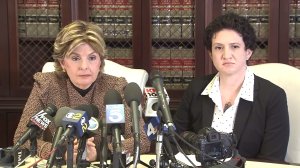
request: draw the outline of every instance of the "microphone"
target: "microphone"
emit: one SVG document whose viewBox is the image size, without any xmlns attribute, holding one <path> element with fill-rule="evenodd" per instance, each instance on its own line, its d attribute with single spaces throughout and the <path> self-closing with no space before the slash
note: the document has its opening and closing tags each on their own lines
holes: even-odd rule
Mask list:
<svg viewBox="0 0 300 168">
<path fill-rule="evenodd" d="M 107 125 L 105 120 L 106 120 L 103 116 L 102 121 L 102 127 L 100 127 L 101 129 L 101 134 L 100 151 L 100 166 L 98 167 L 104 168 L 108 167 L 107 164 L 107 151 L 108 153 L 107 148 L 108 148 L 107 135 Z"/>
<path fill-rule="evenodd" d="M 173 133 L 174 131 L 174 124 L 171 115 L 167 99 L 167 97 L 164 91 L 163 84 L 163 80 L 161 76 L 158 71 L 153 71 L 150 75 L 150 80 L 152 81 L 152 85 L 156 90 L 158 96 L 158 100 L 159 108 L 160 109 L 162 113 L 162 117 L 164 121 L 167 125 L 170 133 Z"/>
<path fill-rule="evenodd" d="M 144 101 L 143 105 L 145 110 L 144 111 L 144 116 L 147 117 L 157 117 L 158 103 L 158 96 L 155 88 L 153 87 L 145 87 L 144 92 Z M 165 88 L 164 89 L 164 93 L 165 93 L 168 104 L 169 104 L 170 99 L 167 92 Z"/>
<path fill-rule="evenodd" d="M 86 132 L 84 134 L 79 140 L 77 157 L 76 159 L 77 163 L 77 167 L 80 167 L 80 162 L 82 159 L 85 160 L 85 156 L 84 158 L 83 155 L 85 150 L 86 144 L 86 140 L 94 135 L 98 134 L 99 122 L 97 118 L 99 118 L 99 110 L 96 105 L 91 104 L 89 105 L 82 105 L 77 107 L 76 109 L 86 111 L 88 111 L 92 113 L 92 116 L 89 121 L 89 125 Z"/>
<path fill-rule="evenodd" d="M 147 136 L 150 141 L 156 140 L 158 127 L 160 126 L 160 121 L 161 113 L 157 113 L 158 109 L 158 98 L 157 93 L 155 88 L 151 87 L 145 87 L 144 92 L 144 114 L 147 118 L 145 121 L 144 130 Z M 165 96 L 166 95 L 167 101 L 169 104 L 170 99 L 167 92 L 165 88 L 164 87 Z M 168 129 L 167 128 L 163 127 L 164 131 Z"/>
<path fill-rule="evenodd" d="M 59 150 L 58 152 L 56 147 L 56 149 L 54 148 L 57 144 L 62 135 L 64 130 L 61 121 L 66 114 L 72 109 L 68 107 L 60 107 L 62 108 L 58 109 L 57 114 L 54 119 L 55 124 L 57 128 L 56 127 L 56 131 L 54 137 L 52 141 L 52 148 L 51 146 L 52 152 L 47 162 L 47 163 L 46 167 L 50 167 L 49 168 L 53 167 L 53 166 L 55 159 L 57 160 L 62 159 L 62 155 L 58 156 L 59 152 Z M 53 152 L 52 150 L 56 150 L 54 151 Z"/>
<path fill-rule="evenodd" d="M 114 90 L 115 89 L 111 89 L 106 92 L 106 93 L 104 97 L 104 102 L 106 106 L 106 122 L 110 128 L 108 128 L 108 131 L 111 131 L 113 136 L 113 166 L 115 167 L 119 167 L 119 160 L 122 153 L 121 136 L 121 131 L 120 127 L 124 127 L 125 119 L 124 104 L 122 104 L 122 100 L 121 96 L 118 91 Z"/>
<path fill-rule="evenodd" d="M 135 148 L 134 160 L 135 162 L 134 167 L 136 167 L 136 164 L 139 159 L 140 151 L 140 136 L 139 123 L 140 113 L 138 109 L 138 107 L 140 104 L 142 97 L 143 96 L 140 88 L 136 83 L 132 82 L 125 87 L 124 93 L 125 95 L 125 100 L 128 106 L 130 106 L 131 110 L 132 121 L 133 125 L 134 141 L 134 150 Z"/>
<path fill-rule="evenodd" d="M 52 117 L 54 117 L 56 113 L 57 109 L 55 105 L 51 104 L 48 105 L 48 106 L 39 112 L 32 116 L 28 124 L 27 125 L 28 129 L 27 130 L 24 134 L 16 143 L 12 148 L 10 151 L 11 153 L 15 153 L 15 151 L 29 139 L 34 136 L 37 132 L 39 130 L 46 130 L 46 129 L 49 125 L 53 119 Z"/>
<path fill-rule="evenodd" d="M 65 140 L 67 138 L 74 135 L 79 138 L 83 136 L 83 135 L 86 131 L 88 127 L 88 122 L 90 118 L 91 114 L 91 112 L 89 111 L 85 111 L 74 109 L 70 109 L 68 113 L 64 116 L 61 122 L 62 125 L 65 131 L 64 132 L 61 137 L 57 143 L 55 147 L 57 147 L 61 145 Z"/>
</svg>

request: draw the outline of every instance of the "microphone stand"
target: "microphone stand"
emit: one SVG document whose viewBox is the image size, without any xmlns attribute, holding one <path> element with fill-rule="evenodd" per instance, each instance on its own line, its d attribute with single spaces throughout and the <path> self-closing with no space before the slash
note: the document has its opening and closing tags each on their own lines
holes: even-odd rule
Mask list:
<svg viewBox="0 0 300 168">
<path fill-rule="evenodd" d="M 74 138 L 73 136 L 69 136 L 68 138 L 67 151 L 67 167 L 69 168 L 73 168 L 73 159 L 74 155 L 73 157 L 74 145 Z"/>
<path fill-rule="evenodd" d="M 134 150 L 133 161 L 132 161 L 125 166 L 128 167 L 133 164 L 133 167 L 136 168 L 137 166 L 137 164 L 141 164 L 146 167 L 151 168 L 151 166 L 150 166 L 144 162 L 140 160 L 140 132 L 138 126 L 138 125 L 133 129 L 134 131 Z M 133 113 L 133 120 L 137 122 L 139 121 L 139 117 L 140 113 L 137 107 L 139 106 L 132 106 L 132 107 L 137 109 L 133 110 L 139 112 L 137 113 Z"/>
<path fill-rule="evenodd" d="M 163 134 L 161 130 L 161 126 L 159 126 L 159 128 L 157 132 L 157 136 L 155 149 L 156 153 L 156 168 L 160 168 L 160 164 L 161 160 L 160 161 L 162 153 L 163 138 Z"/>
<path fill-rule="evenodd" d="M 30 139 L 29 137 L 30 143 L 30 155 L 31 157 L 35 157 L 37 154 L 37 145 L 36 132 L 33 133 L 33 131 L 30 135 Z M 35 164 L 34 163 L 33 168 L 37 168 L 37 164 Z"/>
<path fill-rule="evenodd" d="M 100 152 L 100 166 L 98 167 L 102 168 L 106 168 L 108 166 L 107 163 L 107 155 L 108 151 L 107 134 L 108 134 L 107 127 L 105 119 L 105 116 L 102 120 L 103 125 L 101 131 L 101 135 L 100 150 L 101 154 Z"/>
<path fill-rule="evenodd" d="M 121 157 L 122 153 L 121 142 L 121 136 L 119 128 L 117 126 L 113 126 L 112 129 L 113 129 L 112 133 L 113 131 L 113 149 L 114 147 L 113 156 L 113 160 L 112 165 L 113 163 L 113 168 L 119 168 L 122 161 Z"/>
<path fill-rule="evenodd" d="M 160 149 L 156 149 L 156 152 L 160 153 L 156 155 L 156 168 L 159 168 L 160 162 L 161 162 L 160 157 L 162 149 L 161 149 L 163 145 L 164 145 L 165 152 L 163 154 L 167 156 L 166 158 L 172 162 L 168 165 L 172 168 L 177 168 L 182 167 L 182 165 L 178 163 L 176 158 L 175 157 L 174 153 L 169 140 L 169 137 L 172 137 L 174 141 L 174 127 L 172 126 L 168 126 L 167 124 L 167 132 L 164 131 L 163 128 L 164 125 L 163 120 L 161 120 L 162 113 L 160 107 L 158 107 L 157 114 L 160 118 L 160 123 L 157 135 L 157 139 L 156 148 L 160 148 Z M 164 134 L 167 136 L 163 137 L 163 135 Z M 165 158 L 164 156 L 163 158 Z"/>
<path fill-rule="evenodd" d="M 133 161 L 130 162 L 125 166 L 128 167 L 133 164 L 134 164 L 134 168 L 136 168 L 138 163 L 139 164 L 140 164 L 148 168 L 153 168 L 144 162 L 140 160 L 140 144 L 141 143 L 137 142 L 135 144 L 134 142 L 134 147 L 135 151 L 134 151 L 135 153 L 133 157 Z"/>
<path fill-rule="evenodd" d="M 59 150 L 59 149 L 56 149 L 55 153 L 56 151 L 55 157 L 56 165 L 55 163 L 56 167 L 57 168 L 61 168 L 63 164 L 63 155 L 62 151 Z"/>
</svg>

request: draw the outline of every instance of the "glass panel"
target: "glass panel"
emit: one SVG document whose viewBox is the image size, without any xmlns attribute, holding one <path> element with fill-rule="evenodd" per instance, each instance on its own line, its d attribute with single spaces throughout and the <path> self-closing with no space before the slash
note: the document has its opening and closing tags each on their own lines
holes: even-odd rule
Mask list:
<svg viewBox="0 0 300 168">
<path fill-rule="evenodd" d="M 52 47 L 54 39 L 58 32 L 61 26 L 60 19 L 61 21 L 60 8 L 60 0 L 18 0 L 18 20 L 19 50 L 19 68 L 20 78 L 19 82 L 21 87 L 29 86 L 31 87 L 33 82 L 32 75 L 36 72 L 41 71 L 43 65 L 48 61 L 53 61 L 51 55 L 52 55 L 53 47 Z"/>
<path fill-rule="evenodd" d="M 194 0 L 152 0 L 152 45 L 152 57 L 153 55 L 152 64 L 152 69 L 159 70 L 164 78 L 164 83 L 167 89 L 181 89 L 185 88 L 194 76 L 195 72 L 194 40 Z"/>
<path fill-rule="evenodd" d="M 257 38 L 257 47 L 253 55 L 249 61 L 249 65 L 258 64 L 267 62 L 268 48 L 269 26 L 269 1 L 267 0 L 222 0 L 223 4 L 223 7 L 222 12 L 224 13 L 229 11 L 232 12 L 237 13 L 248 18 L 250 23 L 251 23 L 254 28 L 256 32 Z"/>
<path fill-rule="evenodd" d="M 106 41 L 108 53 L 108 59 L 112 60 L 128 67 L 132 67 L 133 64 L 132 49 L 132 0 L 89 0 L 89 20 L 96 23 L 103 29 L 105 41 Z"/>
<path fill-rule="evenodd" d="M 300 1 L 298 0 L 290 0 L 290 13 L 289 34 L 290 41 L 289 46 L 289 64 L 296 67 L 300 69 Z"/>
</svg>

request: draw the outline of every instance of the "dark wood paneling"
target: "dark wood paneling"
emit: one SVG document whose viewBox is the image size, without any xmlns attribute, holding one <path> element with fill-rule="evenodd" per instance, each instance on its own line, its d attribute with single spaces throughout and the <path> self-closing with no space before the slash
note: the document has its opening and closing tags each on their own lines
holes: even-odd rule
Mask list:
<svg viewBox="0 0 300 168">
<path fill-rule="evenodd" d="M 139 24 L 142 20 L 142 12 L 141 8 L 142 6 L 142 2 L 139 0 L 133 0 L 133 4 L 132 9 L 133 13 L 132 20 L 132 26 L 133 32 L 132 45 L 134 49 L 132 55 L 133 53 L 133 67 L 136 68 L 142 68 L 143 63 L 141 62 L 143 61 L 142 48 L 143 48 L 141 43 L 140 42 L 142 39 L 142 26 L 143 25 Z"/>
<path fill-rule="evenodd" d="M 140 25 L 141 23 L 142 30 L 142 34 L 140 43 L 142 44 L 141 46 L 142 52 L 141 56 L 143 60 L 142 67 L 144 69 L 148 72 L 150 73 L 152 69 L 151 67 L 152 57 L 152 1 L 143 1 L 142 5 L 140 10 L 141 10 L 142 15 Z"/>
<path fill-rule="evenodd" d="M 277 62 L 280 60 L 278 59 L 279 49 L 279 12 L 278 12 L 280 8 L 279 9 L 279 4 L 280 0 L 272 0 L 271 2 L 270 0 L 270 4 L 269 23 L 269 31 L 268 50 L 268 62 Z M 286 1 L 285 3 L 287 3 Z"/>
<path fill-rule="evenodd" d="M 0 137 L 1 135 L 0 147 L 3 148 L 10 146 L 13 146 L 13 137 L 19 121 L 21 115 L 21 111 L 23 110 L 13 109 L 0 109 Z"/>
<path fill-rule="evenodd" d="M 14 134 L 20 119 L 21 115 L 21 111 L 15 111 L 9 110 L 11 111 L 6 112 L 7 117 L 6 115 L 7 129 L 7 139 L 6 146 L 12 146 L 13 144 L 13 140 Z"/>
<path fill-rule="evenodd" d="M 79 0 L 78 3 L 78 11 L 80 11 L 78 15 L 78 19 L 81 20 L 87 20 L 88 22 L 89 18 L 89 1 L 87 0 L 81 1 L 83 0 Z"/>
<path fill-rule="evenodd" d="M 195 29 L 194 37 L 195 45 L 195 62 L 196 66 L 195 71 L 195 76 L 201 76 L 205 74 L 205 68 L 208 62 L 208 60 L 206 54 L 203 40 L 199 40 L 199 39 L 203 39 L 204 35 L 205 25 L 205 1 L 195 1 L 195 19 Z"/>
<path fill-rule="evenodd" d="M 1 111 L 0 109 L 0 136 L 2 137 L 0 141 L 0 147 L 2 148 L 7 147 L 7 140 L 6 136 L 7 138 L 6 130 L 7 126 L 6 128 L 6 113 Z"/>
<path fill-rule="evenodd" d="M 0 140 L 0 147 L 5 147 L 12 146 L 13 144 L 13 137 L 22 112 L 26 101 L 27 100 L 23 98 L 13 97 L 2 98 L 0 96 Z"/>
<path fill-rule="evenodd" d="M 72 20 L 76 17 L 77 11 L 75 15 L 73 11 L 72 13 L 72 9 L 76 7 L 73 6 L 75 6 L 75 2 L 77 2 L 77 0 L 72 1 L 66 0 L 61 0 L 61 11 L 64 11 L 62 12 L 61 13 L 61 17 L 62 15 L 61 21 L 62 27 L 63 27 L 72 21 Z"/>
<path fill-rule="evenodd" d="M 290 4 L 285 1 L 279 1 L 280 4 L 279 5 L 280 9 L 279 14 L 280 12 L 278 27 L 279 25 L 279 35 L 280 47 L 278 53 L 278 62 L 289 64 L 289 39 L 289 21 L 290 21 L 289 17 L 290 13 L 289 10 Z"/>
<path fill-rule="evenodd" d="M 4 33 L 7 32 L 8 32 L 8 25 L 7 6 L 7 1 L 0 1 L 0 23 L 2 24 L 0 27 L 0 72 L 0 96 L 8 96 L 9 94 L 9 52 L 8 37 L 8 33 Z"/>
</svg>

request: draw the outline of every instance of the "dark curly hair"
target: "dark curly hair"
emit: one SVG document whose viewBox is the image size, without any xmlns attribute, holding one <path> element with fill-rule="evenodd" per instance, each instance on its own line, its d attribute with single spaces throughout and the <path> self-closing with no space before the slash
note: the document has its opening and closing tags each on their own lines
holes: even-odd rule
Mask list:
<svg viewBox="0 0 300 168">
<path fill-rule="evenodd" d="M 224 29 L 228 29 L 233 30 L 239 33 L 242 37 L 245 44 L 245 49 L 249 49 L 253 51 L 255 50 L 256 46 L 256 36 L 255 31 L 251 24 L 248 22 L 247 18 L 246 18 L 235 13 L 226 13 L 216 18 L 206 27 L 205 32 L 204 39 L 204 43 L 208 51 L 212 51 L 212 39 L 215 34 L 220 31 Z"/>
</svg>

